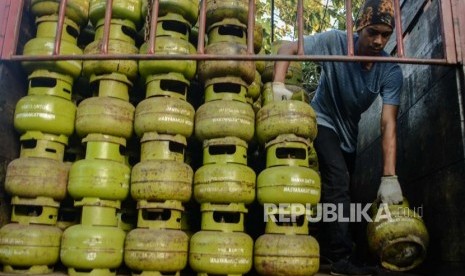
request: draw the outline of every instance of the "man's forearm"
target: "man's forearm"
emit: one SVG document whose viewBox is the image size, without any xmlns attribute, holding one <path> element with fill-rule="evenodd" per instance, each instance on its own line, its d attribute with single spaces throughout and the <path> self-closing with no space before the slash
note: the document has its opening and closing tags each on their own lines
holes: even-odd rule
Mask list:
<svg viewBox="0 0 465 276">
<path fill-rule="evenodd" d="M 396 175 L 396 162 L 397 140 L 397 119 L 398 107 L 393 105 L 383 105 L 383 108 L 381 122 L 382 144 L 383 162 L 383 175 Z"/>
<path fill-rule="evenodd" d="M 396 129 L 395 125 L 390 124 L 383 127 L 384 128 L 383 133 L 382 140 L 383 162 L 383 175 L 396 175 L 396 148 L 397 144 L 396 139 Z"/>
<path fill-rule="evenodd" d="M 289 67 L 290 62 L 288 61 L 276 61 L 274 66 L 274 70 L 273 81 L 278 82 L 284 82 L 286 77 L 287 71 Z M 296 42 L 293 42 L 289 43 L 283 44 L 276 54 L 280 55 L 295 55 L 297 52 L 297 44 Z"/>
<path fill-rule="evenodd" d="M 276 61 L 274 67 L 274 72 L 273 81 L 276 82 L 285 82 L 286 75 L 290 62 L 288 61 Z"/>
</svg>

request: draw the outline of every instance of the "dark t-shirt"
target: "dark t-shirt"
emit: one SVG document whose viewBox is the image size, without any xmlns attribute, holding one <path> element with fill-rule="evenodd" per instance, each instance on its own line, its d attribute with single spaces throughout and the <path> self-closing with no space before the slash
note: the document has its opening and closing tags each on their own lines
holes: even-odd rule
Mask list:
<svg viewBox="0 0 465 276">
<path fill-rule="evenodd" d="M 383 104 L 399 105 L 403 78 L 401 67 L 396 63 L 375 62 L 370 70 L 363 70 L 360 62 L 321 62 L 322 70 L 317 91 L 311 103 L 317 115 L 317 124 L 333 129 L 338 135 L 341 142 L 341 148 L 347 152 L 354 152 L 357 144 L 358 124 L 362 113 L 368 109 L 379 94 L 382 98 Z M 333 30 L 309 36 L 304 37 L 304 50 L 306 55 L 347 55 L 347 32 Z M 359 36 L 354 34 L 354 44 L 356 45 Z M 383 56 L 389 56 L 383 50 Z"/>
</svg>

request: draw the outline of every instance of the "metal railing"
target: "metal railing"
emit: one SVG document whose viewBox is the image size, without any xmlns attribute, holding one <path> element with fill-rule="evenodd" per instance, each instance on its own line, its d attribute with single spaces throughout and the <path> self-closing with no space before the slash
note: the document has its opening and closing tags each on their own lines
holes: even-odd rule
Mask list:
<svg viewBox="0 0 465 276">
<path fill-rule="evenodd" d="M 303 49 L 303 0 L 298 0 L 297 7 L 298 43 L 298 55 L 264 55 L 254 54 L 253 47 L 253 42 L 255 18 L 255 0 L 249 0 L 247 35 L 247 55 L 217 55 L 204 53 L 205 44 L 206 14 L 206 0 L 200 2 L 197 54 L 179 54 L 167 55 L 155 53 L 156 33 L 156 27 L 158 15 L 159 0 L 153 0 L 153 5 L 150 23 L 150 28 L 147 53 L 131 54 L 108 54 L 108 47 L 112 9 L 106 9 L 104 24 L 103 42 L 99 54 L 67 55 L 60 55 L 60 46 L 67 0 L 61 0 L 59 10 L 54 49 L 52 55 L 25 56 L 16 53 L 18 38 L 20 34 L 20 29 L 23 7 L 26 0 L 0 0 L 0 51 L 2 60 L 21 61 L 60 60 L 113 60 L 118 59 L 125 60 L 129 59 L 134 60 L 148 59 L 153 60 L 256 60 L 275 61 L 279 60 L 300 61 L 338 61 L 347 62 L 351 61 L 390 62 L 413 64 L 446 65 L 455 65 L 463 62 L 463 57 L 458 56 L 461 44 L 459 38 L 456 42 L 457 30 L 465 30 L 465 20 L 453 20 L 459 16 L 453 12 L 453 8 L 464 9 L 465 4 L 459 0 L 441 0 L 440 10 L 444 53 L 444 58 L 418 58 L 405 56 L 404 49 L 404 36 L 402 28 L 400 0 L 393 0 L 395 12 L 397 55 L 392 57 L 370 56 L 358 56 L 354 54 L 352 7 L 352 0 L 345 0 L 345 6 L 348 43 L 347 55 L 305 55 Z M 106 0 L 108 7 L 112 5 L 113 0 Z"/>
</svg>

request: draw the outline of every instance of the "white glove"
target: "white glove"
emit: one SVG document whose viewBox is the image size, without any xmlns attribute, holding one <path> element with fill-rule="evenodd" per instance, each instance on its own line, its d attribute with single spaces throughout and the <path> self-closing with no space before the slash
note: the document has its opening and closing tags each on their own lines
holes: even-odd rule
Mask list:
<svg viewBox="0 0 465 276">
<path fill-rule="evenodd" d="M 286 88 L 284 83 L 280 82 L 273 82 L 272 85 L 273 97 L 274 95 L 274 101 L 290 100 L 292 98 L 293 92 L 292 92 Z"/>
<path fill-rule="evenodd" d="M 396 175 L 392 176 L 385 176 L 381 177 L 381 182 L 378 191 L 378 198 L 380 198 L 383 203 L 390 204 L 396 204 L 402 202 L 403 198 L 402 192 L 398 179 Z"/>
</svg>

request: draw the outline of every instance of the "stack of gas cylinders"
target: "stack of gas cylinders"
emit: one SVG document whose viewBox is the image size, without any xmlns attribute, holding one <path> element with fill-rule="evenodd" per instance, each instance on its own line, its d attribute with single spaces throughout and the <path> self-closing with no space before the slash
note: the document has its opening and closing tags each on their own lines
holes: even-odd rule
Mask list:
<svg viewBox="0 0 465 276">
<path fill-rule="evenodd" d="M 262 93 L 262 106 L 257 114 L 256 123 L 257 140 L 266 150 L 266 168 L 257 176 L 257 201 L 264 206 L 264 217 L 266 221 L 265 234 L 256 239 L 254 251 L 254 262 L 256 271 L 262 275 L 281 275 L 283 270 L 290 275 L 313 275 L 319 270 L 319 247 L 316 239 L 309 235 L 309 219 L 311 215 L 312 206 L 316 206 L 320 199 L 320 178 L 318 172 L 310 167 L 311 143 L 316 136 L 316 117 L 314 111 L 306 101 L 298 86 L 301 81 L 302 71 L 299 63 L 291 62 L 286 77 L 285 83 L 290 91 L 294 91 L 292 99 L 284 100 L 274 98 L 272 87 L 273 62 L 267 62 L 263 76 L 264 86 Z M 275 54 L 281 42 L 273 44 L 273 50 Z"/>
<path fill-rule="evenodd" d="M 133 131 L 135 106 L 129 101 L 129 92 L 138 75 L 138 66 L 136 60 L 112 60 L 102 61 L 89 59 L 83 61 L 83 75 L 89 79 L 91 96 L 81 101 L 78 106 L 75 125 L 77 134 L 85 146 L 85 158 L 72 163 L 69 175 L 68 188 L 69 195 L 74 199 L 74 206 L 82 209 L 80 223 L 69 227 L 64 231 L 60 254 L 62 264 L 68 268 L 68 274 L 73 275 L 81 273 L 114 274 L 123 261 L 123 252 L 126 233 L 118 225 L 117 211 L 121 208 L 121 203 L 129 194 L 131 167 L 126 163 L 125 152 L 127 141 L 132 135 Z M 138 50 L 133 36 L 142 25 L 141 1 L 114 1 L 108 29 L 104 27 L 107 6 L 104 0 L 92 0 L 89 6 L 89 19 L 95 33 L 94 40 L 85 46 L 84 54 L 89 55 L 99 54 L 103 51 L 109 54 L 135 54 Z"/>
<path fill-rule="evenodd" d="M 135 133 L 140 139 L 141 147 L 140 162 L 133 167 L 131 178 L 131 196 L 137 203 L 137 228 L 128 233 L 125 244 L 124 261 L 133 273 L 156 275 L 168 274 L 177 275 L 187 266 L 189 236 L 181 230 L 181 217 L 184 210 L 183 203 L 190 201 L 192 192 L 193 169 L 184 162 L 187 139 L 192 135 L 194 127 L 194 107 L 186 100 L 189 86 L 196 73 L 196 61 L 188 60 L 139 60 L 139 71 L 146 88 L 145 97 L 136 107 L 135 118 Z M 146 42 L 140 48 L 140 54 L 195 54 L 195 48 L 189 42 L 189 34 L 192 27 L 197 21 L 198 1 L 160 1 L 154 44 Z M 148 6 L 143 9 L 145 18 L 150 15 L 154 7 Z"/>
<path fill-rule="evenodd" d="M 0 260 L 3 265 L 3 271 L 8 273 L 41 274 L 52 272 L 60 257 L 62 230 L 56 226 L 60 203 L 67 196 L 69 165 L 64 162 L 64 153 L 70 137 L 75 132 L 76 104 L 71 100 L 74 81 L 80 76 L 83 62 L 75 60 L 61 60 L 59 61 L 24 61 L 21 66 L 28 75 L 28 88 L 27 95 L 19 100 L 16 106 L 13 124 L 20 135 L 21 148 L 19 158 L 8 164 L 5 182 L 5 189 L 11 196 L 11 222 L 0 229 L 0 241 L 1 249 Z M 89 1 L 70 1 L 64 20 L 62 29 L 58 31 L 58 2 L 42 1 L 31 1 L 30 11 L 35 19 L 36 27 L 36 36 L 27 42 L 23 51 L 24 56 L 57 54 L 64 55 L 82 54 L 84 52 L 76 45 L 81 28 L 87 24 L 89 11 Z M 56 48 L 54 43 L 57 32 L 61 39 Z"/>
<path fill-rule="evenodd" d="M 317 134 L 316 117 L 302 86 L 302 67 L 300 62 L 291 62 L 286 77 L 285 86 L 293 92 L 292 99 L 275 99 L 273 92 L 273 76 L 274 62 L 248 59 L 251 55 L 265 55 L 262 26 L 249 22 L 250 0 L 113 0 L 110 8 L 107 0 L 68 0 L 64 6 L 57 0 L 30 0 L 30 11 L 36 22 L 36 36 L 25 44 L 23 55 L 83 55 L 83 59 L 30 60 L 21 62 L 29 83 L 27 94 L 16 105 L 14 124 L 21 141 L 20 157 L 8 165 L 4 187 L 11 197 L 11 222 L 0 229 L 0 262 L 5 273 L 30 274 L 48 274 L 60 267 L 70 275 L 112 275 L 129 273 L 135 275 L 245 275 L 253 271 L 261 275 L 314 275 L 319 270 L 319 245 L 308 230 L 315 206 L 319 203 L 321 187 L 316 155 L 311 145 Z M 371 245 L 386 267 L 393 270 L 407 270 L 419 265 L 425 256 L 428 234 L 417 217 L 406 222 L 410 233 L 398 231 L 392 237 L 379 231 L 393 228 L 385 223 L 370 226 Z M 196 30 L 205 26 L 205 47 L 199 51 L 207 56 L 245 55 L 243 60 L 219 59 L 189 59 L 182 56 L 196 54 Z M 67 198 L 78 215 L 76 220 L 58 225 L 59 210 Z M 70 140 L 76 140 L 83 150 L 74 162 L 65 162 L 64 155 L 72 146 Z M 65 12 L 62 31 L 58 30 L 59 13 Z M 271 44 L 271 53 L 275 54 L 283 41 Z M 249 26 L 254 26 L 253 44 L 248 40 Z M 199 18 L 199 5 L 205 5 L 206 17 Z M 405 235 L 418 233 L 412 242 L 405 243 Z M 92 34 L 92 39 L 82 40 L 83 29 Z M 134 221 L 123 221 L 126 214 L 132 214 Z M 407 252 L 412 253 L 409 260 L 401 259 Z M 107 54 L 114 55 L 112 59 L 98 58 Z M 57 32 L 61 39 L 55 44 Z M 129 162 L 131 154 L 137 161 Z"/>
<path fill-rule="evenodd" d="M 192 269 L 201 275 L 221 274 L 232 275 L 243 275 L 251 270 L 253 262 L 253 240 L 244 230 L 244 220 L 247 213 L 247 205 L 255 200 L 255 185 L 256 175 L 253 169 L 248 167 L 247 158 L 248 143 L 254 138 L 255 116 L 251 103 L 247 99 L 247 92 L 255 77 L 255 65 L 253 61 L 215 60 L 199 61 L 198 78 L 204 89 L 204 102 L 197 110 L 195 120 L 195 135 L 203 144 L 202 166 L 195 172 L 193 186 L 195 200 L 200 204 L 201 220 L 201 230 L 195 233 L 190 240 L 189 263 Z M 206 0 L 206 23 L 207 43 L 204 53 L 219 55 L 247 55 L 247 23 L 248 1 L 222 1 Z"/>
</svg>

